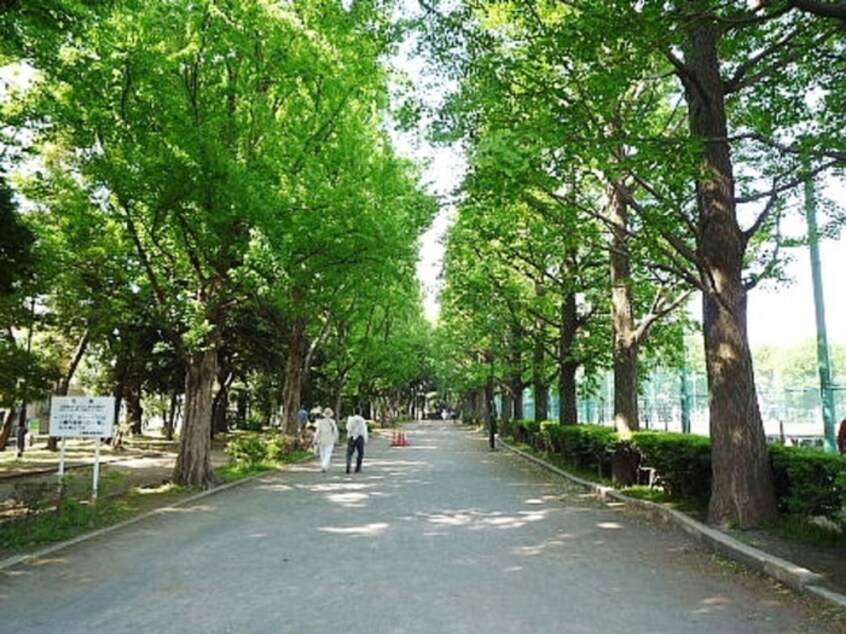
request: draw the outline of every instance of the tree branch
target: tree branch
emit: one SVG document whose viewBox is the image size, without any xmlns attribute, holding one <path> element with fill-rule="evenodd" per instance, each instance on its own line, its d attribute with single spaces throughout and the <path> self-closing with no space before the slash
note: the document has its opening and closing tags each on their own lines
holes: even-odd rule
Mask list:
<svg viewBox="0 0 846 634">
<path fill-rule="evenodd" d="M 788 4 L 802 12 L 810 13 L 819 17 L 839 19 L 846 22 L 846 1 L 830 2 L 823 0 L 789 0 Z"/>
<path fill-rule="evenodd" d="M 745 85 L 744 80 L 748 73 L 759 64 L 774 54 L 788 46 L 793 39 L 797 36 L 800 30 L 796 29 L 787 34 L 767 48 L 752 56 L 745 62 L 738 67 L 733 75 L 730 79 L 723 82 L 723 89 L 725 94 L 730 94 L 737 91 Z"/>
<path fill-rule="evenodd" d="M 819 150 L 780 143 L 759 133 L 749 133 L 733 137 L 729 140 L 734 140 L 751 139 L 778 150 L 786 154 L 790 154 L 799 155 L 803 157 L 829 158 L 839 162 L 846 162 L 846 152 L 835 150 Z"/>
</svg>

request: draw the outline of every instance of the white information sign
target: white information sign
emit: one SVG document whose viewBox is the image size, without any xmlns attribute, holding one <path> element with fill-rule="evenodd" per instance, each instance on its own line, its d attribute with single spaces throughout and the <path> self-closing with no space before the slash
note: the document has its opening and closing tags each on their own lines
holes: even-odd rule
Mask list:
<svg viewBox="0 0 846 634">
<path fill-rule="evenodd" d="M 115 418 L 115 397 L 109 396 L 88 397 L 84 396 L 53 396 L 51 401 L 50 422 L 50 434 L 57 437 L 106 438 L 111 437 Z"/>
</svg>

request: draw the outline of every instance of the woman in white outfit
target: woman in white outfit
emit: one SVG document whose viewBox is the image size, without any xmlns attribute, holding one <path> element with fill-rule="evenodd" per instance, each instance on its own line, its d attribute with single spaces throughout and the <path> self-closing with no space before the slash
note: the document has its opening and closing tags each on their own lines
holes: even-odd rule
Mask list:
<svg viewBox="0 0 846 634">
<path fill-rule="evenodd" d="M 333 449 L 339 435 L 337 425 L 333 417 L 334 413 L 330 407 L 323 410 L 322 415 L 316 422 L 316 428 L 314 441 L 317 446 L 319 459 L 321 467 L 321 471 L 325 472 L 329 467 L 331 461 Z"/>
</svg>

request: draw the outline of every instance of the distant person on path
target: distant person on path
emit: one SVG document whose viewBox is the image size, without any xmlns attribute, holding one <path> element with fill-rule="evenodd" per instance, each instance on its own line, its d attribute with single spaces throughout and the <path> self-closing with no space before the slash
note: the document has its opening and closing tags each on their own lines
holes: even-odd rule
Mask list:
<svg viewBox="0 0 846 634">
<path fill-rule="evenodd" d="M 367 424 L 361 413 L 361 408 L 356 407 L 352 416 L 348 417 L 346 425 L 347 433 L 348 437 L 346 455 L 346 473 L 350 474 L 352 456 L 355 451 L 356 455 L 356 460 L 355 473 L 360 472 L 364 455 L 364 447 L 368 440 L 368 431 Z"/>
<path fill-rule="evenodd" d="M 837 439 L 837 443 L 838 449 L 840 454 L 846 454 L 846 417 L 841 422 L 839 428 Z"/>
<path fill-rule="evenodd" d="M 297 416 L 299 427 L 301 433 L 309 422 L 309 414 L 306 409 L 301 407 L 297 412 Z"/>
<path fill-rule="evenodd" d="M 326 472 L 330 465 L 334 446 L 338 439 L 338 430 L 337 425 L 333 417 L 334 413 L 332 409 L 328 407 L 323 410 L 321 417 L 316 421 L 315 428 L 315 436 L 314 440 L 318 449 L 318 454 L 321 467 L 321 471 Z"/>
</svg>

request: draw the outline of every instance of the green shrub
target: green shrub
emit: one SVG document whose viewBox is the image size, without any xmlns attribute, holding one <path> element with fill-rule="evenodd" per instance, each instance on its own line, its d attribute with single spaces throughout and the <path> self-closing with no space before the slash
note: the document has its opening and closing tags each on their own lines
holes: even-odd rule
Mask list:
<svg viewBox="0 0 846 634">
<path fill-rule="evenodd" d="M 537 421 L 531 420 L 515 419 L 507 422 L 502 422 L 500 431 L 502 435 L 510 437 L 519 443 L 528 445 L 537 449 L 544 449 L 540 445 L 537 436 L 540 430 L 540 425 Z"/>
<path fill-rule="evenodd" d="M 243 420 L 239 421 L 237 427 L 247 431 L 261 431 L 267 422 L 266 417 L 257 412 L 252 412 Z"/>
<path fill-rule="evenodd" d="M 280 462 L 285 461 L 298 447 L 298 437 L 289 435 L 274 435 L 266 440 L 265 453 L 267 459 Z"/>
<path fill-rule="evenodd" d="M 611 472 L 611 466 L 613 455 L 617 440 L 616 432 L 612 428 L 595 425 L 560 425 L 556 423 L 544 423 L 544 432 L 548 434 L 550 447 L 553 452 L 562 455 L 564 459 L 584 469 L 596 472 L 600 478 L 608 476 Z"/>
<path fill-rule="evenodd" d="M 627 460 L 638 466 L 654 468 L 658 483 L 669 498 L 701 508 L 711 493 L 711 444 L 709 438 L 696 435 L 654 431 L 635 432 L 630 440 L 621 440 L 612 428 L 595 425 L 561 425 L 553 421 L 538 422 L 522 420 L 512 420 L 502 424 L 501 433 L 516 443 L 550 455 L 552 460 L 586 473 L 596 473 L 600 479 L 610 474 L 615 453 L 625 453 Z M 846 458 L 817 450 L 770 445 L 776 494 L 782 515 L 800 518 L 823 516 L 846 525 Z"/>
<path fill-rule="evenodd" d="M 255 465 L 264 461 L 267 457 L 267 444 L 261 436 L 250 435 L 234 438 L 228 442 L 225 450 L 232 460 L 236 462 L 242 462 L 251 465 Z"/>
<path fill-rule="evenodd" d="M 633 433 L 633 445 L 641 457 L 641 466 L 655 468 L 661 486 L 671 495 L 683 499 L 697 499 L 706 498 L 710 495 L 711 483 L 711 446 L 709 438 L 695 435 L 669 432 L 644 431 Z"/>
<path fill-rule="evenodd" d="M 789 514 L 805 516 L 815 516 L 822 515 L 832 518 L 837 517 L 846 503 L 846 459 L 836 454 L 823 453 L 819 450 L 771 445 L 770 449 L 777 497 L 781 511 Z"/>
<path fill-rule="evenodd" d="M 248 465 L 257 465 L 263 462 L 289 462 L 292 456 L 306 453 L 298 451 L 298 439 L 294 436 L 275 434 L 265 435 L 251 434 L 238 436 L 227 443 L 225 451 L 231 458 L 233 462 L 242 463 Z"/>
</svg>

